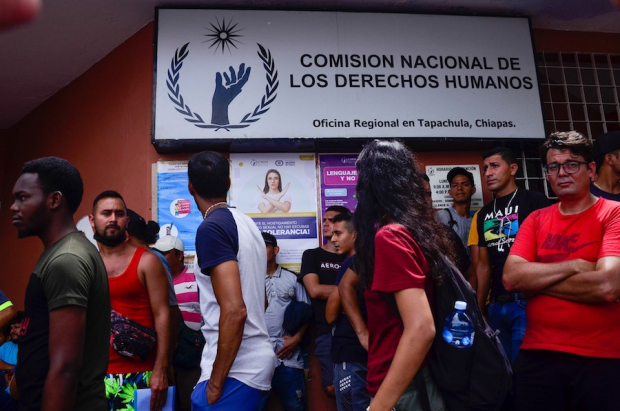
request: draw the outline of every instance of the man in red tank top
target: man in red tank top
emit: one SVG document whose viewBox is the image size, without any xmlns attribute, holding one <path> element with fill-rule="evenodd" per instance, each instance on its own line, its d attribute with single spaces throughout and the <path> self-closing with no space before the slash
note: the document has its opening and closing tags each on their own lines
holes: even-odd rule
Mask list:
<svg viewBox="0 0 620 411">
<path fill-rule="evenodd" d="M 146 360 L 141 361 L 122 355 L 111 347 L 109 353 L 110 358 L 106 378 L 106 393 L 110 410 L 127 408 L 132 402 L 134 388 L 152 388 L 151 410 L 160 410 L 166 402 L 168 384 L 169 334 L 170 312 L 168 302 L 168 284 L 162 264 L 157 256 L 143 248 L 134 246 L 126 241 L 126 228 L 129 220 L 125 203 L 120 194 L 114 191 L 105 191 L 94 199 L 92 214 L 90 220 L 108 276 L 112 309 L 124 316 L 146 327 L 154 328 L 157 334 L 157 345 Z"/>
</svg>

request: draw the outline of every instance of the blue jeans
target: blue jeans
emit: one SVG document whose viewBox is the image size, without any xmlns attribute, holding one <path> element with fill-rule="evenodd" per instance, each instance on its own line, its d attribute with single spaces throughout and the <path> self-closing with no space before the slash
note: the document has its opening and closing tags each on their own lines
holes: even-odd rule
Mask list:
<svg viewBox="0 0 620 411">
<path fill-rule="evenodd" d="M 498 303 L 490 303 L 488 310 L 488 324 L 495 330 L 500 330 L 499 338 L 509 360 L 514 363 L 523 339 L 526 328 L 526 314 L 525 312 L 526 300 L 519 300 L 502 304 Z"/>
<path fill-rule="evenodd" d="M 333 363 L 331 357 L 331 350 L 332 336 L 330 332 L 317 337 L 315 341 L 315 354 L 321 365 L 321 382 L 323 387 L 328 387 L 333 385 L 334 378 L 333 373 Z"/>
<path fill-rule="evenodd" d="M 223 411 L 233 410 L 240 411 L 257 411 L 259 407 L 262 391 L 250 387 L 232 378 L 226 378 L 220 399 L 213 404 L 209 405 L 206 396 L 206 391 L 208 380 L 200 382 L 194 389 L 191 395 L 192 411 L 214 410 Z"/>
<path fill-rule="evenodd" d="M 272 390 L 275 390 L 285 411 L 304 411 L 306 408 L 305 401 L 306 391 L 304 381 L 304 369 L 297 369 L 280 365 L 275 370 L 272 382 Z M 269 391 L 263 393 L 260 406 L 260 410 L 266 410 L 270 395 Z"/>
<path fill-rule="evenodd" d="M 364 364 L 357 362 L 334 363 L 334 384 L 337 407 L 339 411 L 365 411 L 370 403 L 370 397 L 367 388 L 367 368 Z"/>
</svg>

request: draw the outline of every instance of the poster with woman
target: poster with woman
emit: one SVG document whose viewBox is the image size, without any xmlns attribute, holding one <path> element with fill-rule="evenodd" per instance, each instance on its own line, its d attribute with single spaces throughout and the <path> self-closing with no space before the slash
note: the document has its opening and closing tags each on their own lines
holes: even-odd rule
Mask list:
<svg viewBox="0 0 620 411">
<path fill-rule="evenodd" d="M 257 197 L 257 207 L 261 213 L 278 213 L 282 212 L 287 213 L 291 210 L 292 200 L 289 190 L 291 183 L 287 182 L 283 189 L 282 182 L 282 178 L 280 172 L 276 169 L 270 169 L 266 171 L 264 187 L 257 184 L 257 189 L 260 197 Z"/>
<path fill-rule="evenodd" d="M 299 272 L 303 250 L 318 246 L 316 183 L 316 170 L 314 154 L 284 153 L 254 154 L 237 154 L 231 153 L 232 177 L 230 196 L 230 204 L 251 217 L 261 231 L 269 232 L 277 238 L 280 249 L 278 263 L 295 272 Z"/>
</svg>

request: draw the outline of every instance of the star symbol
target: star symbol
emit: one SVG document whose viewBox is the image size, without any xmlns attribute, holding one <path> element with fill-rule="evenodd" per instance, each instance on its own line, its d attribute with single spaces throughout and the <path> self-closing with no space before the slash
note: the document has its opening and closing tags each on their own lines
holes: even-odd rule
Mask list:
<svg viewBox="0 0 620 411">
<path fill-rule="evenodd" d="M 238 33 L 242 30 L 236 28 L 237 24 L 232 24 L 232 19 L 227 22 L 223 18 L 221 22 L 216 18 L 216 24 L 210 23 L 211 28 L 205 27 L 211 34 L 203 35 L 209 38 L 204 42 L 210 42 L 209 48 L 215 47 L 215 53 L 219 48 L 224 53 L 225 49 L 231 52 L 231 47 L 237 48 L 236 43 L 242 44 L 236 37 L 244 37 Z"/>
</svg>

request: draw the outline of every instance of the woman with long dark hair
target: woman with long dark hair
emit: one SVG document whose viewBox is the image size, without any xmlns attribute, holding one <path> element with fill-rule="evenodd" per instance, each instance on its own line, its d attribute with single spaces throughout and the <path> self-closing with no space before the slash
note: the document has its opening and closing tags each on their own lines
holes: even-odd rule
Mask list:
<svg viewBox="0 0 620 411">
<path fill-rule="evenodd" d="M 436 220 L 426 198 L 422 177 L 415 158 L 406 146 L 399 142 L 375 140 L 364 147 L 356 163 L 358 172 L 357 195 L 358 202 L 355 217 L 357 236 L 355 244 L 357 255 L 356 269 L 366 287 L 365 298 L 367 304 L 369 337 L 368 388 L 372 397 L 371 410 L 398 410 L 421 409 L 419 393 L 415 385 L 425 384 L 433 411 L 446 408 L 426 366 L 426 357 L 431 347 L 435 332 L 431 306 L 434 282 L 440 278 L 445 268 L 442 250 L 450 250 L 442 234 L 443 230 Z M 415 384 L 413 378 L 419 373 Z"/>
<path fill-rule="evenodd" d="M 286 184 L 283 191 L 281 175 L 277 169 L 269 169 L 265 176 L 265 184 L 262 190 L 258 185 L 256 185 L 262 199 L 258 203 L 258 207 L 261 213 L 285 212 L 289 212 L 291 207 L 291 196 L 287 193 L 290 186 L 290 182 Z"/>
</svg>

